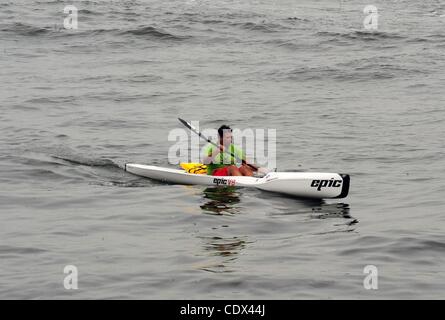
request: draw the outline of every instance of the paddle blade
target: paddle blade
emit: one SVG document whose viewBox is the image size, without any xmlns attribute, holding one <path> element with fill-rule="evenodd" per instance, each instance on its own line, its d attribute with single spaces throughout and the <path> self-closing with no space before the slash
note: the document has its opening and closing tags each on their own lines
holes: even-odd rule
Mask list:
<svg viewBox="0 0 445 320">
<path fill-rule="evenodd" d="M 213 144 L 209 139 L 201 134 L 198 129 L 197 129 L 191 125 L 191 124 L 184 120 L 180 118 L 178 118 L 179 121 L 192 131 L 199 135 L 200 137 L 209 142 Z"/>
<path fill-rule="evenodd" d="M 178 118 L 179 121 L 186 126 L 186 127 L 191 128 L 191 125 L 187 122 L 184 120 L 180 118 Z"/>
</svg>

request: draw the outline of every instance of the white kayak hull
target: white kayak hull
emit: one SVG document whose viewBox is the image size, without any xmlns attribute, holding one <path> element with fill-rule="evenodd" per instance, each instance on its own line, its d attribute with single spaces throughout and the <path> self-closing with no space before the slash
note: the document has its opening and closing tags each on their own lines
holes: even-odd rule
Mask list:
<svg viewBox="0 0 445 320">
<path fill-rule="evenodd" d="M 272 172 L 261 178 L 241 176 L 214 176 L 199 174 L 190 174 L 183 170 L 174 169 L 138 164 L 126 164 L 124 169 L 128 172 L 140 176 L 164 182 L 176 184 L 216 186 L 222 186 L 251 187 L 266 191 L 275 192 L 297 197 L 322 199 L 333 198 L 343 198 L 347 196 L 349 191 L 350 177 L 346 174 L 331 173 L 311 172 Z"/>
</svg>

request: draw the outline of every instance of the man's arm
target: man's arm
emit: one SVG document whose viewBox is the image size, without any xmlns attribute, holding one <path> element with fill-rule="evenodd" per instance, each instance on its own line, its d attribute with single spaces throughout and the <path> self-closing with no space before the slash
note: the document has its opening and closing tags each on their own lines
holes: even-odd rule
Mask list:
<svg viewBox="0 0 445 320">
<path fill-rule="evenodd" d="M 248 164 L 245 160 L 243 163 L 243 165 L 249 166 L 247 167 L 251 167 L 249 168 L 255 171 L 258 171 L 259 167 L 253 164 L 249 163 Z"/>
<path fill-rule="evenodd" d="M 242 164 L 246 166 L 251 170 L 257 171 L 259 167 L 253 164 L 247 162 L 246 160 L 246 156 L 245 152 L 241 149 L 237 147 L 236 146 L 235 152 L 238 158 L 242 160 Z"/>
<path fill-rule="evenodd" d="M 208 156 L 203 159 L 203 164 L 207 164 L 205 165 L 212 163 L 216 156 L 222 151 L 224 151 L 224 146 L 220 146 L 220 148 L 211 148 L 208 152 Z"/>
</svg>

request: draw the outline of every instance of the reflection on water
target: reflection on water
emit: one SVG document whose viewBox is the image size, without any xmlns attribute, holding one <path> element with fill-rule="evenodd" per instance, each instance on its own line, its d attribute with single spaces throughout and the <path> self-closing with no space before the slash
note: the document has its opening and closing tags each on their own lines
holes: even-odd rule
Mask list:
<svg viewBox="0 0 445 320">
<path fill-rule="evenodd" d="M 318 206 L 312 207 L 311 218 L 316 219 L 339 218 L 352 219 L 350 212 L 350 208 L 349 204 L 343 203 L 336 203 L 328 204 L 323 202 Z"/>
<path fill-rule="evenodd" d="M 313 199 L 295 198 L 283 196 L 280 197 L 276 195 L 270 195 L 269 197 L 270 201 L 275 200 L 283 205 L 281 208 L 269 214 L 270 216 L 292 215 L 302 215 L 300 214 L 308 215 L 310 219 L 323 219 L 334 218 L 353 219 L 359 222 L 350 215 L 350 205 L 347 203 L 326 203 L 326 201 L 321 199 Z M 280 206 L 275 203 L 273 207 L 277 208 Z"/>
<path fill-rule="evenodd" d="M 316 234 L 324 234 L 342 232 L 351 232 L 355 231 L 355 226 L 359 221 L 350 215 L 350 208 L 349 204 L 345 203 L 336 203 L 328 204 L 323 202 L 320 206 L 312 208 L 312 212 L 309 219 L 329 219 L 333 218 L 342 219 L 347 219 L 347 221 L 343 223 L 338 223 L 333 225 L 337 229 L 326 232 L 318 233 Z M 344 228 L 338 228 L 336 227 L 343 227 Z"/>
<path fill-rule="evenodd" d="M 232 262 L 235 261 L 242 250 L 245 249 L 247 242 L 248 244 L 247 237 L 224 237 L 212 236 L 207 237 L 203 236 L 199 237 L 204 241 L 204 251 L 214 257 L 211 260 L 199 265 L 198 269 L 205 271 L 216 273 L 223 273 L 232 272 L 228 265 Z"/>
<path fill-rule="evenodd" d="M 246 237 L 240 237 L 236 236 L 228 237 L 218 236 L 214 234 L 209 236 L 199 236 L 203 242 L 204 252 L 212 257 L 209 261 L 199 265 L 197 269 L 215 273 L 221 273 L 232 272 L 228 265 L 237 259 L 238 254 L 245 248 L 248 242 Z M 203 192 L 204 204 L 200 206 L 205 214 L 218 215 L 233 215 L 241 212 L 236 206 L 240 201 L 240 195 L 235 187 L 208 187 Z M 213 227 L 211 232 L 216 234 L 218 227 Z M 226 224 L 220 227 L 227 227 Z"/>
<path fill-rule="evenodd" d="M 348 219 L 345 223 L 334 224 L 335 227 L 346 226 L 346 229 L 336 229 L 332 231 L 327 232 L 319 234 L 322 234 L 340 232 L 351 232 L 355 230 L 354 226 L 360 221 L 354 218 L 350 214 L 350 208 L 349 204 L 345 203 L 334 203 L 328 204 L 323 202 L 318 206 L 312 207 L 312 212 L 309 219 L 330 219 L 334 218 L 341 219 Z"/>
<path fill-rule="evenodd" d="M 228 257 L 237 255 L 241 250 L 245 248 L 246 241 L 238 237 L 229 238 L 215 237 L 211 237 L 206 239 L 206 243 L 204 246 L 206 250 L 211 252 L 214 255 Z"/>
<path fill-rule="evenodd" d="M 313 229 L 306 234 L 318 235 L 340 232 L 351 232 L 355 230 L 355 225 L 359 222 L 351 216 L 349 203 L 327 203 L 323 200 L 307 199 L 299 199 L 283 196 L 269 194 L 265 197 L 258 198 L 264 200 L 271 206 L 264 206 L 264 203 L 259 202 L 259 206 L 263 208 L 267 207 L 271 207 L 271 212 L 264 211 L 265 215 L 274 216 L 274 222 L 279 221 L 279 216 L 285 216 L 285 221 L 289 221 L 289 219 L 293 214 L 295 217 L 295 222 L 301 226 L 305 221 L 316 219 L 335 219 L 332 221 L 340 221 L 340 224 L 332 224 L 327 220 L 327 225 L 323 224 L 322 228 L 313 234 Z M 257 238 L 253 240 L 244 235 L 229 235 L 224 231 L 228 225 L 219 225 L 218 227 L 213 226 L 208 234 L 203 237 L 202 233 L 199 237 L 202 242 L 203 240 L 202 251 L 207 259 L 196 266 L 197 269 L 214 273 L 220 273 L 233 272 L 242 251 L 247 250 L 248 244 L 259 240 Z M 204 214 L 219 215 L 232 215 L 240 213 L 244 208 L 240 205 L 241 199 L 241 195 L 239 190 L 234 187 L 208 187 L 203 192 L 204 203 L 200 206 Z M 219 223 L 220 219 L 216 219 L 215 222 Z M 238 218 L 233 223 L 237 223 Z"/>
<path fill-rule="evenodd" d="M 204 190 L 204 198 L 206 201 L 203 205 L 199 206 L 204 210 L 205 213 L 210 214 L 220 215 L 227 214 L 234 214 L 239 213 L 235 205 L 240 202 L 239 193 L 237 192 L 235 187 L 209 187 Z"/>
</svg>

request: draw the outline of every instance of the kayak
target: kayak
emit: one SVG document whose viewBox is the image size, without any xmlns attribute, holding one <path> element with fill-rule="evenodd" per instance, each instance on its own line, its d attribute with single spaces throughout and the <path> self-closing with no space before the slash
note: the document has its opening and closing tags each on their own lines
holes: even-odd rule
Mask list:
<svg viewBox="0 0 445 320">
<path fill-rule="evenodd" d="M 183 169 L 177 169 L 139 164 L 130 164 L 125 164 L 125 170 L 135 175 L 173 184 L 196 185 L 232 187 L 249 187 L 271 192 L 279 193 L 296 197 L 321 199 L 334 198 L 343 198 L 348 195 L 350 183 L 350 177 L 348 174 L 313 172 L 271 172 L 262 177 L 234 176 L 213 176 L 205 174 L 190 173 Z"/>
<path fill-rule="evenodd" d="M 322 199 L 329 198 L 343 198 L 348 195 L 350 182 L 350 176 L 346 174 L 314 172 L 271 172 L 263 177 L 233 176 L 214 176 L 203 174 L 197 174 L 189 173 L 185 170 L 138 164 L 125 164 L 126 171 L 135 175 L 144 177 L 168 183 L 177 184 L 234 187 L 251 187 L 266 191 L 279 193 L 297 197 Z"/>
</svg>

